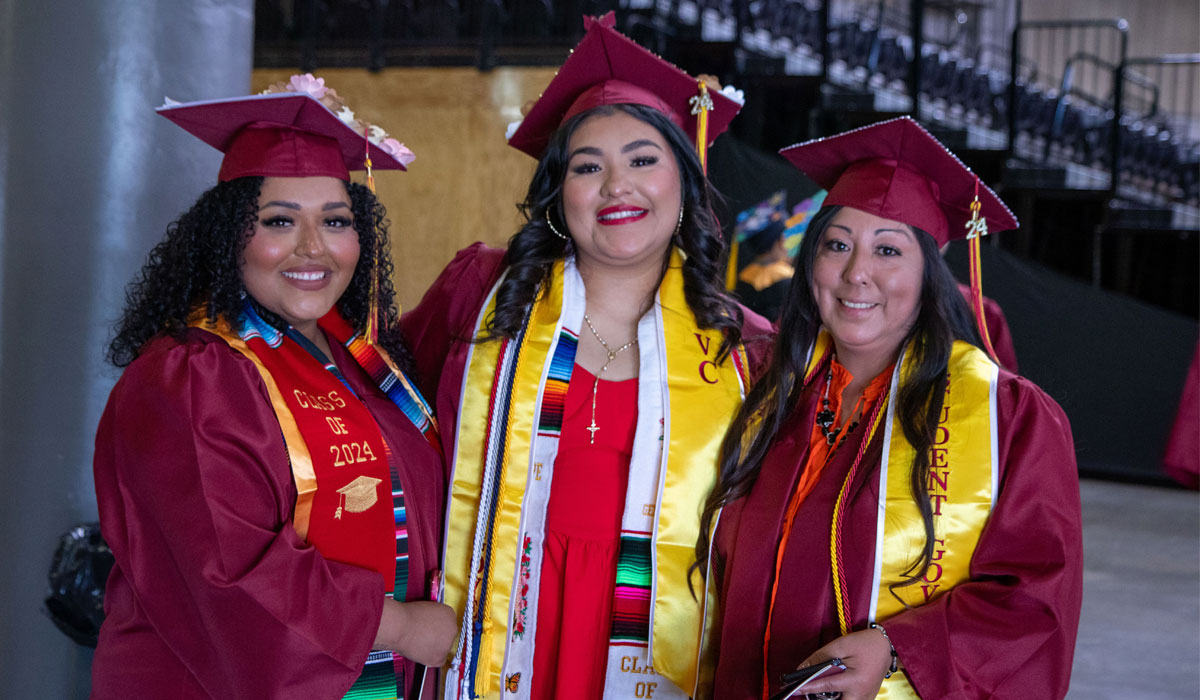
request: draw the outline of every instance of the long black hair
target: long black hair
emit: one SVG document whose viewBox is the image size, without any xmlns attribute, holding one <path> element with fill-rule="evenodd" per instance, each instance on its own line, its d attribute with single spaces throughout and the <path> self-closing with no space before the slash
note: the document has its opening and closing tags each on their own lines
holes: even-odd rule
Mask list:
<svg viewBox="0 0 1200 700">
<path fill-rule="evenodd" d="M 246 293 L 241 273 L 243 251 L 258 213 L 258 201 L 263 177 L 244 177 L 220 183 L 203 193 L 193 206 L 168 227 L 164 239 L 152 249 L 143 268 L 126 290 L 126 305 L 107 353 L 107 359 L 120 368 L 128 365 L 139 355 L 146 342 L 162 332 L 180 338 L 187 327 L 188 318 L 197 307 L 203 307 L 210 322 L 222 317 L 233 320 L 241 314 Z M 392 282 L 393 264 L 388 253 L 388 224 L 383 207 L 367 187 L 356 183 L 346 183 L 361 253 L 348 287 L 336 304 L 339 310 L 357 332 L 365 328 L 369 306 L 372 252 L 380 252 L 379 289 L 380 328 L 379 343 L 402 369 L 411 370 L 413 360 L 399 329 Z M 257 307 L 267 321 L 281 328 L 286 323 L 265 309 Z"/>
<path fill-rule="evenodd" d="M 768 367 L 748 394 L 725 435 L 721 448 L 718 480 L 704 507 L 693 569 L 707 559 L 710 542 L 708 533 L 717 510 L 748 493 L 756 480 L 764 458 L 789 414 L 797 407 L 805 387 L 804 378 L 807 357 L 821 327 L 820 314 L 810 286 L 814 263 L 824 232 L 841 207 L 824 207 L 812 220 L 795 260 L 796 269 L 779 323 L 779 331 Z M 913 228 L 924 261 L 918 316 L 901 345 L 913 354 L 912 372 L 905 375 L 898 390 L 896 411 L 906 440 L 915 450 L 909 489 L 924 521 L 925 541 L 921 556 L 904 573 L 905 579 L 896 585 L 909 585 L 921 579 L 932 561 L 934 538 L 932 509 L 927 492 L 930 465 L 929 453 L 943 404 L 947 367 L 953 342 L 960 339 L 979 346 L 979 337 L 965 302 L 931 235 Z"/>
<path fill-rule="evenodd" d="M 569 119 L 554 134 L 537 166 L 524 201 L 519 207 L 527 223 L 509 240 L 505 260 L 510 270 L 497 292 L 495 313 L 485 321 L 484 339 L 515 338 L 542 283 L 549 281 L 554 262 L 568 254 L 571 244 L 551 231 L 546 219 L 548 210 L 558 231 L 568 231 L 561 214 L 562 185 L 567 172 L 570 139 L 582 123 L 592 116 L 625 113 L 656 128 L 663 136 L 675 157 L 681 177 L 681 193 L 684 217 L 674 242 L 686 255 L 683 268 L 685 298 L 700 328 L 718 329 L 724 335 L 717 358 L 722 359 L 741 341 L 742 310 L 722 286 L 726 247 L 711 208 L 716 196 L 704 173 L 694 148 L 683 131 L 659 111 L 642 105 L 618 104 L 593 108 Z M 669 255 L 663 262 L 665 271 Z"/>
</svg>

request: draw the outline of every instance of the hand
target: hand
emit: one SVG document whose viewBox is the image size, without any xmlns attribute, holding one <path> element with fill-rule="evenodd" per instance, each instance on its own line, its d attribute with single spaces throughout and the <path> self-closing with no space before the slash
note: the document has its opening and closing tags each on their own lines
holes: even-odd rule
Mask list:
<svg viewBox="0 0 1200 700">
<path fill-rule="evenodd" d="M 814 652 L 799 665 L 803 667 L 832 658 L 841 658 L 846 667 L 844 672 L 825 678 L 818 678 L 804 688 L 804 692 L 813 693 L 838 691 L 842 693 L 842 700 L 870 700 L 876 697 L 886 673 L 891 666 L 891 644 L 877 629 L 868 629 L 851 633 L 837 639 Z"/>
<path fill-rule="evenodd" d="M 373 648 L 390 650 L 425 666 L 438 667 L 444 664 L 449 656 L 458 631 L 456 614 L 449 606 L 431 601 L 415 601 L 404 603 L 385 599 L 380 625 Z"/>
</svg>

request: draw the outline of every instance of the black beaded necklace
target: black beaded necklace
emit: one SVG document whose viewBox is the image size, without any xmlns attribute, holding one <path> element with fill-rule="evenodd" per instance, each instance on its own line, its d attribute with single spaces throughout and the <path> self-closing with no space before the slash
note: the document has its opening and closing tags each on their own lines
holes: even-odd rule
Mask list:
<svg viewBox="0 0 1200 700">
<path fill-rule="evenodd" d="M 836 416 L 830 408 L 829 392 L 832 381 L 832 359 L 826 377 L 826 384 L 821 401 L 822 406 L 815 419 L 828 445 L 832 446 L 836 443 L 839 448 L 846 440 L 850 434 L 858 426 L 861 414 L 854 416 L 849 424 L 842 429 L 832 429 Z"/>
</svg>

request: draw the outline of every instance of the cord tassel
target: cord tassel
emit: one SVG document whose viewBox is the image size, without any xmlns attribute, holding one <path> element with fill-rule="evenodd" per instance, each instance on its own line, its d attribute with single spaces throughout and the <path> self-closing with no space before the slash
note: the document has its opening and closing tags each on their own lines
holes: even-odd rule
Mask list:
<svg viewBox="0 0 1200 700">
<path fill-rule="evenodd" d="M 699 93 L 688 100 L 691 106 L 691 114 L 696 117 L 696 149 L 703 172 L 707 175 L 707 160 L 706 156 L 708 141 L 708 113 L 716 108 L 710 95 L 705 81 L 699 79 L 698 83 Z"/>
<path fill-rule="evenodd" d="M 966 226 L 969 251 L 970 285 L 970 305 L 986 352 L 993 361 L 1000 364 L 991 341 L 985 317 L 982 290 L 981 257 L 981 238 L 988 233 L 986 218 L 980 218 L 981 203 L 978 197 L 979 179 L 976 175 L 974 198 L 970 206 L 972 217 Z"/>
<path fill-rule="evenodd" d="M 381 249 L 377 240 L 375 250 L 371 251 L 372 257 L 371 266 L 367 321 L 364 331 L 365 339 L 369 346 L 374 347 L 378 346 L 379 326 L 379 274 Z M 373 174 L 370 153 L 369 126 L 364 124 L 364 132 L 365 152 L 364 161 L 366 172 L 366 186 L 373 196 L 377 194 Z"/>
</svg>

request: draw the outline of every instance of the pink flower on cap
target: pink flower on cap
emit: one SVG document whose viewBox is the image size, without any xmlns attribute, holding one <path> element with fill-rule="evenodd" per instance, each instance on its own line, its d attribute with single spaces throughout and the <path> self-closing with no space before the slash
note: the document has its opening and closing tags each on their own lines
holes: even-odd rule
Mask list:
<svg viewBox="0 0 1200 700">
<path fill-rule="evenodd" d="M 325 86 L 324 78 L 319 78 L 315 77 L 310 73 L 299 75 L 293 75 L 286 88 L 292 91 L 308 93 L 318 100 L 325 96 L 328 90 Z"/>
<path fill-rule="evenodd" d="M 402 143 L 394 138 L 387 137 L 378 145 L 406 167 L 415 159 L 415 154 Z"/>
</svg>

